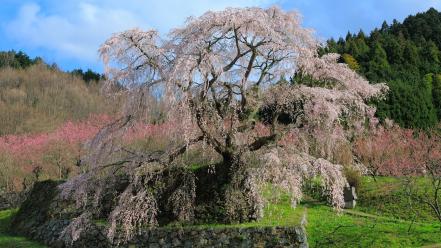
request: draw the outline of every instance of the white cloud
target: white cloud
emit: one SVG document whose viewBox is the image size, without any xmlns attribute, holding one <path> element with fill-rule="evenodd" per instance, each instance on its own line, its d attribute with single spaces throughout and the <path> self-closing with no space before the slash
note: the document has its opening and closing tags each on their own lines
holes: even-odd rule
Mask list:
<svg viewBox="0 0 441 248">
<path fill-rule="evenodd" d="M 128 0 L 124 1 L 116 0 L 90 0 L 86 2 L 79 2 L 71 0 L 60 1 L 56 0 L 47 0 L 45 6 L 50 6 L 50 12 L 34 2 L 22 5 L 15 18 L 6 24 L 6 31 L 9 37 L 22 46 L 30 48 L 42 48 L 54 52 L 58 57 L 78 60 L 90 63 L 97 63 L 97 50 L 100 44 L 113 33 L 135 27 L 145 28 L 152 27 L 159 29 L 162 33 L 166 33 L 169 29 L 182 24 L 189 15 L 199 15 L 209 10 L 218 10 L 227 7 L 262 6 L 271 5 L 281 0 L 200 0 L 187 1 L 171 0 L 154 0 L 150 1 L 136 0 Z"/>
<path fill-rule="evenodd" d="M 53 51 L 63 56 L 89 61 L 96 60 L 96 52 L 97 48 L 102 41 L 113 32 L 135 26 L 139 24 L 140 20 L 127 11 L 119 9 L 111 9 L 99 8 L 91 4 L 81 3 L 71 12 L 78 13 L 74 16 L 70 16 L 66 13 L 62 13 L 50 15 L 45 14 L 39 5 L 31 3 L 22 6 L 16 18 L 7 25 L 7 32 L 9 36 L 25 46 L 33 48 L 45 48 Z"/>
</svg>

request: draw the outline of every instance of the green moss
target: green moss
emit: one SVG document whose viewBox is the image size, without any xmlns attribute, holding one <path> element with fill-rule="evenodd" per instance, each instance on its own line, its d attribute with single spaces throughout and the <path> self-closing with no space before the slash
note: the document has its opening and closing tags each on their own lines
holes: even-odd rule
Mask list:
<svg viewBox="0 0 441 248">
<path fill-rule="evenodd" d="M 39 244 L 22 237 L 15 236 L 8 233 L 8 231 L 13 215 L 18 212 L 15 208 L 14 210 L 10 210 L 0 211 L 0 247 L 5 248 L 44 248 L 45 246 Z"/>
<path fill-rule="evenodd" d="M 109 222 L 105 219 L 99 219 L 95 220 L 92 222 L 98 226 L 106 227 L 109 226 Z"/>
</svg>

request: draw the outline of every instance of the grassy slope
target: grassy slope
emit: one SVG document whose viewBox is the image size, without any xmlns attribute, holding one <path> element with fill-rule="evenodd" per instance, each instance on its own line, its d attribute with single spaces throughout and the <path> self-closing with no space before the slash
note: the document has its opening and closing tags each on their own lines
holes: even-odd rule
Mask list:
<svg viewBox="0 0 441 248">
<path fill-rule="evenodd" d="M 336 215 L 332 209 L 326 206 L 320 205 L 308 205 L 308 223 L 307 230 L 310 247 L 408 247 L 418 247 L 431 244 L 441 243 L 441 235 L 440 226 L 437 222 L 429 223 L 414 223 L 410 231 L 408 229 L 411 223 L 410 221 L 401 221 L 393 218 L 381 217 L 377 218 L 373 216 L 355 212 L 349 213 L 345 212 L 340 215 Z"/>
<path fill-rule="evenodd" d="M 365 177 L 358 193 L 359 200 L 357 207 L 353 210 L 346 210 L 340 215 L 336 215 L 332 209 L 326 206 L 318 204 L 304 203 L 308 210 L 308 224 L 307 228 L 310 247 L 418 247 L 432 244 L 441 243 L 441 224 L 437 222 L 430 209 L 423 205 L 415 206 L 413 210 L 410 209 L 407 198 L 399 179 L 387 177 L 379 177 L 375 183 L 372 178 Z M 414 212 L 418 213 L 415 223 L 411 221 L 415 216 Z"/>
<path fill-rule="evenodd" d="M 369 178 L 363 178 L 363 188 L 359 191 L 360 206 L 353 210 L 344 210 L 341 214 L 337 214 L 332 208 L 321 203 L 311 201 L 304 202 L 295 209 L 291 208 L 288 196 L 284 194 L 277 196 L 278 191 L 264 191 L 264 196 L 270 203 L 265 209 L 265 217 L 260 221 L 248 223 L 231 225 L 204 225 L 200 227 L 217 227 L 280 226 L 295 225 L 299 224 L 306 209 L 308 241 L 311 247 L 419 247 L 441 243 L 441 224 L 434 219 L 429 209 L 420 206 L 418 209 L 420 214 L 416 222 L 412 224 L 407 201 L 398 179 L 392 178 L 378 178 L 376 182 Z"/>
<path fill-rule="evenodd" d="M 5 248 L 43 248 L 46 246 L 43 246 L 35 242 L 34 242 L 22 237 L 19 237 L 8 234 L 7 229 L 9 226 L 13 214 L 15 214 L 16 210 L 6 210 L 4 211 L 0 211 L 0 247 Z"/>
<path fill-rule="evenodd" d="M 436 218 L 428 206 L 419 204 L 413 204 L 411 210 L 408 198 L 402 186 L 400 179 L 389 177 L 380 177 L 376 178 L 376 183 L 371 177 L 364 177 L 362 185 L 358 193 L 359 197 L 358 202 L 357 209 L 363 212 L 406 220 L 412 220 L 416 214 L 417 221 L 436 221 Z M 419 183 L 428 183 L 421 180 Z"/>
</svg>

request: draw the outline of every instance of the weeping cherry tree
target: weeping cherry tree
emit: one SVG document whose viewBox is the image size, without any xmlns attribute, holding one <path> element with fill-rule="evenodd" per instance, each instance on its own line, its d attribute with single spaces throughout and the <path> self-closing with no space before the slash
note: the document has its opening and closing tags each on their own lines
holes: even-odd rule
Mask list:
<svg viewBox="0 0 441 248">
<path fill-rule="evenodd" d="M 118 166 L 134 176 L 142 168 L 166 168 L 193 146 L 198 144 L 217 153 L 222 161 L 215 169 L 226 173 L 229 187 L 225 190 L 225 208 L 232 220 L 244 221 L 261 217 L 262 203 L 259 190 L 260 185 L 268 182 L 278 185 L 292 194 L 293 206 L 301 199 L 302 193 L 301 187 L 305 179 L 319 175 L 323 180 L 331 204 L 338 209 L 343 205 L 343 188 L 346 184 L 340 165 L 332 163 L 328 153 L 313 154 L 286 141 L 289 136 L 301 137 L 323 135 L 321 143 L 331 147 L 339 140 L 344 140 L 365 128 L 376 124 L 375 109 L 367 104 L 370 99 L 383 97 L 388 88 L 383 84 L 371 84 L 339 61 L 339 55 L 331 54 L 320 56 L 318 52 L 321 44 L 314 36 L 312 31 L 301 26 L 299 14 L 295 12 L 285 12 L 275 6 L 267 9 L 255 8 L 231 8 L 216 12 L 208 12 L 197 18 L 189 18 L 183 26 L 172 30 L 167 36 L 163 37 L 155 30 L 133 29 L 112 35 L 99 49 L 106 67 L 107 89 L 117 88 L 124 90 L 127 95 L 123 118 L 101 130 L 91 143 L 90 174 L 104 168 Z M 167 104 L 166 121 L 173 121 L 175 132 L 182 140 L 160 152 L 149 154 L 131 152 L 124 160 L 103 162 L 115 149 L 114 138 L 123 133 L 130 124 L 145 116 L 151 109 L 150 101 L 153 94 Z M 156 225 L 157 204 L 147 191 L 136 191 L 138 180 L 133 176 L 110 217 L 114 221 L 119 220 L 129 229 L 146 223 Z M 75 195 L 86 176 L 82 175 L 62 185 L 63 192 Z M 194 198 L 194 190 L 182 190 L 174 198 L 189 200 L 178 209 L 190 209 Z M 245 199 L 246 210 L 242 206 L 238 199 Z M 181 214 L 190 219 L 193 214 Z M 248 161 L 258 161 L 253 165 Z"/>
</svg>

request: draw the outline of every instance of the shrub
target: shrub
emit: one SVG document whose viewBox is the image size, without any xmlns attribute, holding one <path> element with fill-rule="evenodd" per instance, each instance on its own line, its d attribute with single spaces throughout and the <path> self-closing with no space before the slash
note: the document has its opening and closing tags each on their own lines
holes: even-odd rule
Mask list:
<svg viewBox="0 0 441 248">
<path fill-rule="evenodd" d="M 347 180 L 349 185 L 356 188 L 357 189 L 359 189 L 362 183 L 362 175 L 360 171 L 352 166 L 344 166 L 343 172 Z"/>
</svg>

